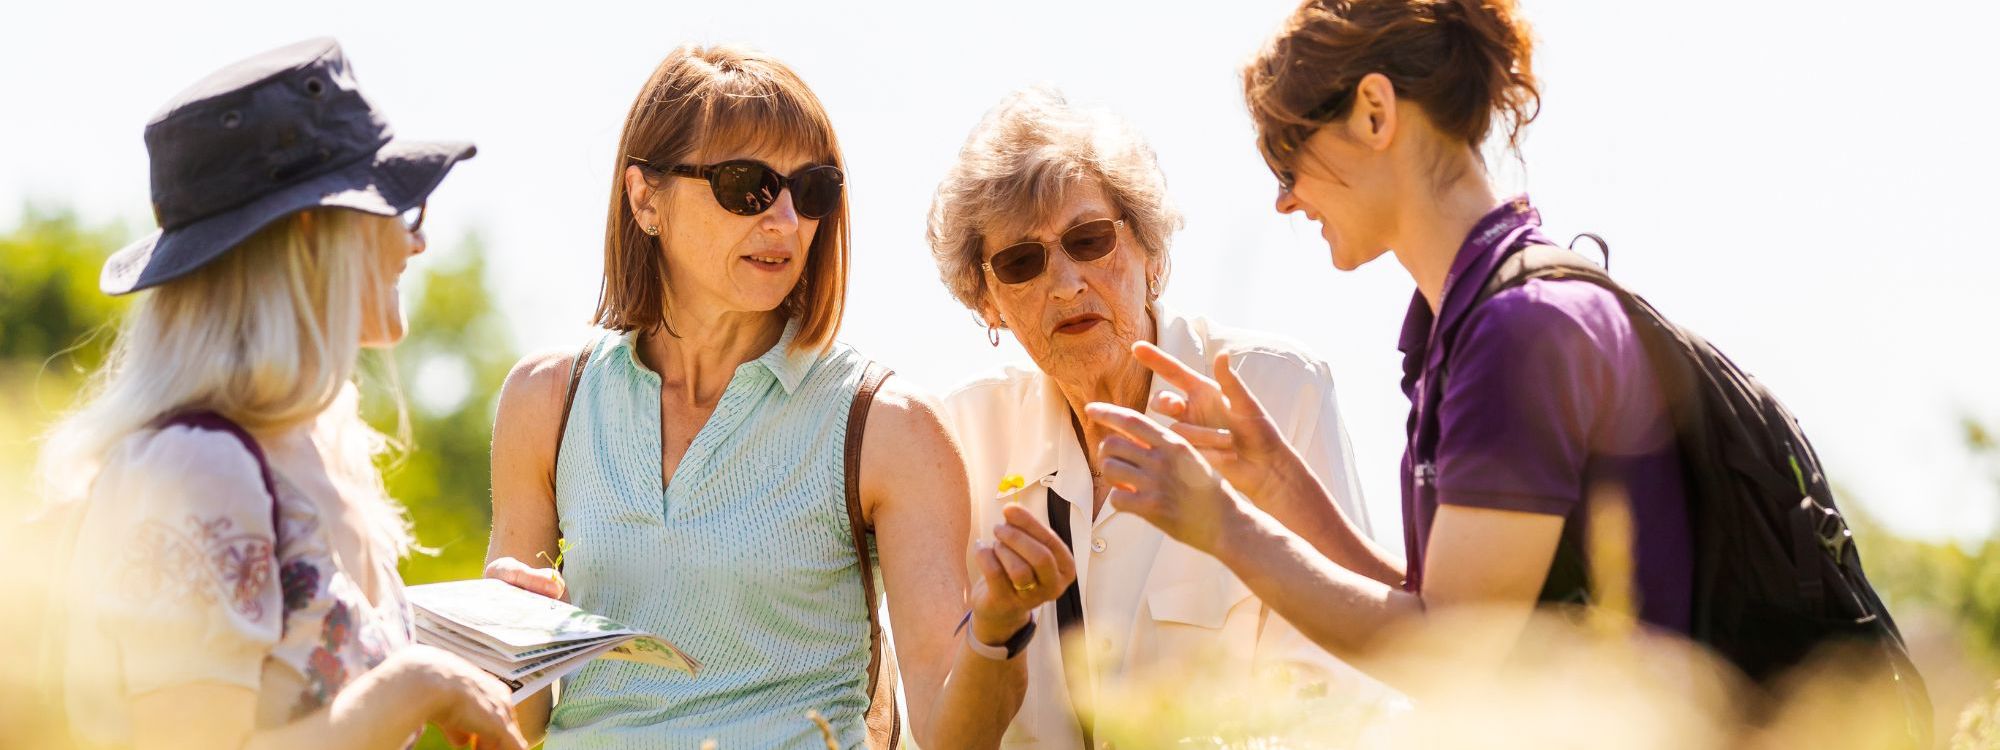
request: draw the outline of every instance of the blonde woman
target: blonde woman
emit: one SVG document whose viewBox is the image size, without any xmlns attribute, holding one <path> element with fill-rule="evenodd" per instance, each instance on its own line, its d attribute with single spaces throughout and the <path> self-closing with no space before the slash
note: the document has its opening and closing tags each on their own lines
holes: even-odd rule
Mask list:
<svg viewBox="0 0 2000 750">
<path fill-rule="evenodd" d="M 43 458 L 56 512 L 69 521 L 61 677 L 72 732 L 90 746 L 394 748 L 407 745 L 428 721 L 455 741 L 491 748 L 524 748 L 501 683 L 454 656 L 411 643 L 411 618 L 395 563 L 412 545 L 406 518 L 386 494 L 371 459 L 382 441 L 359 420 L 352 377 L 359 348 L 393 346 L 404 334 L 395 283 L 410 258 L 426 247 L 420 227 L 425 199 L 455 162 L 473 155 L 470 144 L 422 144 L 390 139 L 388 125 L 359 91 L 338 44 L 321 38 L 281 48 L 222 69 L 180 94 L 146 127 L 156 212 L 164 230 L 118 252 L 105 266 L 101 288 L 114 295 L 141 291 L 89 401 L 52 432 Z"/>
</svg>

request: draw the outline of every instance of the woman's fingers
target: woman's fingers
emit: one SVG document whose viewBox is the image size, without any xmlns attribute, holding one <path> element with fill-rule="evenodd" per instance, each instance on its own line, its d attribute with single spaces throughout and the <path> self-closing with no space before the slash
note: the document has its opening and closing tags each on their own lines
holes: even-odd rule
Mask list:
<svg viewBox="0 0 2000 750">
<path fill-rule="evenodd" d="M 1133 354 L 1138 361 L 1176 387 L 1190 393 L 1209 391 L 1217 391 L 1215 383 L 1149 342 L 1141 341 L 1135 343 L 1132 348 Z"/>
<path fill-rule="evenodd" d="M 1053 589 L 1067 584 L 1062 579 L 1053 553 L 1039 540 L 1032 537 L 1024 531 L 1010 524 L 1000 524 L 995 531 L 996 540 L 1006 549 L 1026 562 L 1031 568 L 1035 585 Z"/>
<path fill-rule="evenodd" d="M 1003 543 L 996 543 L 993 550 L 1004 569 L 1011 588 L 1018 593 L 1024 593 L 1032 590 L 1039 585 L 1033 566 L 1018 554 Z"/>
<path fill-rule="evenodd" d="M 1010 595 L 1013 585 L 1004 567 L 991 544 L 984 542 L 979 542 L 974 555 L 975 561 L 982 577 L 985 581 L 988 589 L 993 595 L 1002 597 Z"/>
<path fill-rule="evenodd" d="M 1119 434 L 1111 434 L 1099 442 L 1099 454 L 1100 462 L 1115 458 L 1140 467 L 1148 467 L 1155 463 L 1151 449 Z"/>
<path fill-rule="evenodd" d="M 514 720 L 511 707 L 503 693 L 497 700 L 489 698 L 472 714 L 470 724 L 460 728 L 471 736 L 469 746 L 487 750 L 528 750 L 529 746 Z"/>
<path fill-rule="evenodd" d="M 1153 478 L 1136 464 L 1119 457 L 1105 457 L 1102 461 L 1103 479 L 1116 490 L 1136 491 L 1151 484 Z"/>
<path fill-rule="evenodd" d="M 1141 490 L 1137 491 L 1119 488 L 1108 493 L 1106 503 L 1119 511 L 1133 513 L 1141 518 L 1157 525 L 1159 520 L 1156 516 L 1157 509 L 1146 498 L 1156 497 L 1152 492 Z"/>
<path fill-rule="evenodd" d="M 1213 364 L 1221 393 L 1227 398 L 1232 416 L 1256 420 L 1267 420 L 1268 415 L 1254 394 L 1250 392 L 1230 367 L 1227 354 L 1217 354 Z"/>
<path fill-rule="evenodd" d="M 1098 424 L 1128 438 L 1144 447 L 1161 447 L 1176 441 L 1177 436 L 1144 415 L 1127 408 L 1103 402 L 1094 402 L 1085 407 L 1086 416 Z"/>
<path fill-rule="evenodd" d="M 1068 546 L 1047 524 L 1036 518 L 1028 510 L 1017 505 L 1010 505 L 1002 510 L 1002 517 L 1010 527 L 1030 537 L 1046 550 L 1053 559 L 1058 578 L 1052 582 L 1065 586 L 1076 577 L 1073 557 L 1068 550 Z"/>
<path fill-rule="evenodd" d="M 495 705 L 487 705 L 477 712 L 477 727 L 467 727 L 473 736 L 470 746 L 486 750 L 528 750 L 529 746 L 513 718 L 511 707 L 504 698 Z"/>
<path fill-rule="evenodd" d="M 1169 428 L 1193 446 L 1204 451 L 1221 451 L 1233 448 L 1233 434 L 1227 429 L 1206 427 L 1183 421 L 1175 423 Z"/>
<path fill-rule="evenodd" d="M 527 750 L 528 745 L 516 722 L 506 686 L 496 678 L 452 656 L 456 663 L 450 663 L 445 669 L 459 674 L 453 682 L 457 688 L 455 698 L 443 714 L 432 718 L 449 740 L 453 744 L 498 750 Z"/>
<path fill-rule="evenodd" d="M 553 599 L 564 600 L 566 596 L 566 584 L 559 572 L 549 568 L 533 568 L 512 557 L 502 557 L 494 560 L 485 567 L 485 577 L 496 579 L 522 589 Z"/>
</svg>

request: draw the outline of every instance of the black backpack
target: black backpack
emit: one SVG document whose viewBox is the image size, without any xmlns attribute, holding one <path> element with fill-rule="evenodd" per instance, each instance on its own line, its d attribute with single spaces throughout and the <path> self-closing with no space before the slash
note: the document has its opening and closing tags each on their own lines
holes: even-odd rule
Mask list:
<svg viewBox="0 0 2000 750">
<path fill-rule="evenodd" d="M 1703 338 L 1669 321 L 1644 299 L 1618 285 L 1603 268 L 1564 248 L 1527 243 L 1502 260 L 1473 304 L 1533 280 L 1569 279 L 1597 284 L 1620 299 L 1658 377 L 1677 439 L 1688 495 L 1693 552 L 1692 636 L 1763 685 L 1823 645 L 1842 641 L 1858 642 L 1902 698 L 1910 735 L 1919 747 L 1930 746 L 1932 712 L 1928 694 L 1893 620 L 1865 576 L 1852 536 L 1810 443 L 1787 409 L 1764 387 Z M 1560 544 L 1541 598 L 1545 603 L 1586 600 L 1591 581 L 1580 550 L 1569 540 Z"/>
</svg>

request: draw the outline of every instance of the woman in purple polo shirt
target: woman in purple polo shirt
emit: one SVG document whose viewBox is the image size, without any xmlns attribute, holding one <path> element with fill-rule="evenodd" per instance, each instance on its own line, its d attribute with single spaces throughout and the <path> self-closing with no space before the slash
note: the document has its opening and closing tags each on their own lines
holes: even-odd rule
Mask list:
<svg viewBox="0 0 2000 750">
<path fill-rule="evenodd" d="M 1411 414 L 1402 469 L 1406 552 L 1400 561 L 1351 527 L 1290 531 L 1259 509 L 1326 492 L 1279 437 L 1262 409 L 1220 363 L 1213 383 L 1143 344 L 1139 357 L 1190 395 L 1161 409 L 1185 420 L 1168 431 L 1119 406 L 1092 404 L 1089 416 L 1120 433 L 1104 441 L 1105 476 L 1120 486 L 1109 501 L 1222 560 L 1285 618 L 1335 654 L 1355 658 L 1381 633 L 1454 605 L 1480 604 L 1489 643 L 1465 651 L 1503 660 L 1537 602 L 1564 597 L 1591 563 L 1578 552 L 1595 507 L 1621 507 L 1630 513 L 1632 584 L 1638 618 L 1659 631 L 1688 632 L 1692 565 L 1686 499 L 1665 402 L 1640 343 L 1615 297 L 1593 284 L 1535 280 L 1474 304 L 1501 259 L 1528 244 L 1549 244 L 1527 199 L 1498 195 L 1477 149 L 1499 127 L 1513 146 L 1538 107 L 1528 27 L 1507 0 L 1308 0 L 1244 70 L 1246 92 L 1264 158 L 1280 179 L 1279 210 L 1319 221 L 1335 267 L 1349 271 L 1391 252 L 1418 284 L 1401 336 Z"/>
</svg>

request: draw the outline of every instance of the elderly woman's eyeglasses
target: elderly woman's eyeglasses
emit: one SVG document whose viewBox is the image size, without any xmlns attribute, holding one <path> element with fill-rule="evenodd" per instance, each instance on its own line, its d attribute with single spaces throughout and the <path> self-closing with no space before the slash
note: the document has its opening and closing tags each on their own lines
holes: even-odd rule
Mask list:
<svg viewBox="0 0 2000 750">
<path fill-rule="evenodd" d="M 718 204 L 729 212 L 744 216 L 757 216 L 773 206 L 784 189 L 791 189 L 794 208 L 801 217 L 818 221 L 838 209 L 844 178 L 842 171 L 833 165 L 810 166 L 788 176 L 760 162 L 752 160 L 731 160 L 712 165 L 681 164 L 661 169 L 646 165 L 642 168 L 687 178 L 707 180 Z"/>
<path fill-rule="evenodd" d="M 1118 230 L 1126 224 L 1123 219 L 1097 219 L 1081 223 L 1063 232 L 1056 243 L 1069 257 L 1078 262 L 1094 261 L 1112 252 L 1117 246 Z M 1048 252 L 1046 242 L 1026 241 L 1008 247 L 995 254 L 988 262 L 982 263 L 982 268 L 991 271 L 999 281 L 1009 284 L 1025 283 L 1039 276 L 1046 269 Z"/>
</svg>

